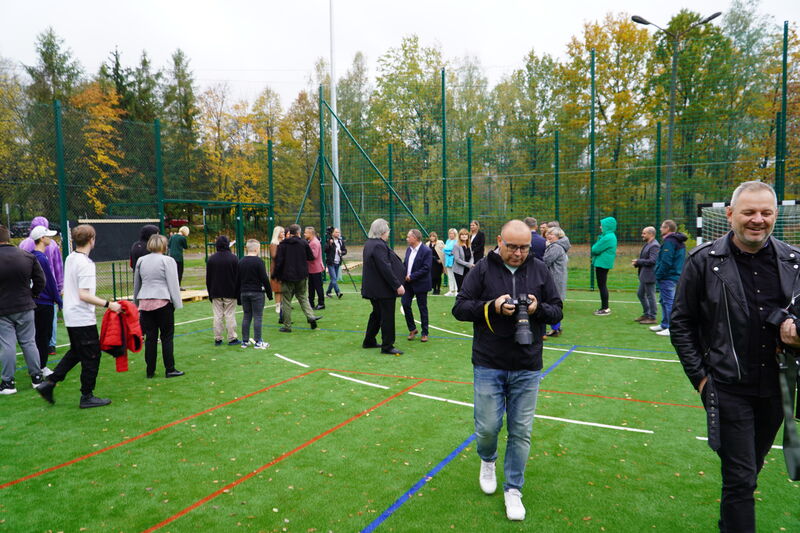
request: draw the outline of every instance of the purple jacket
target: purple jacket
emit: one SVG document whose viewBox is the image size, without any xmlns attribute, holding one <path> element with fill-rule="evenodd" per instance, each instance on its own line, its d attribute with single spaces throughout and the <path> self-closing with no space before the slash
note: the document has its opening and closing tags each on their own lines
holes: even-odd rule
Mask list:
<svg viewBox="0 0 800 533">
<path fill-rule="evenodd" d="M 50 265 L 51 271 L 55 280 L 57 287 L 59 293 L 63 292 L 64 277 L 63 268 L 63 259 L 59 245 L 52 241 L 46 248 L 45 253 Z M 19 248 L 32 254 L 35 249 L 35 243 L 28 237 L 19 244 Z M 30 230 L 37 226 L 46 226 L 49 230 L 49 222 L 45 217 L 40 216 L 33 218 Z"/>
<path fill-rule="evenodd" d="M 60 294 L 59 294 L 49 261 L 45 254 L 35 250 L 33 253 L 37 259 L 45 275 L 46 283 L 45 288 L 34 300 L 37 305 L 52 305 L 57 304 L 59 308 L 63 307 L 63 303 Z"/>
</svg>

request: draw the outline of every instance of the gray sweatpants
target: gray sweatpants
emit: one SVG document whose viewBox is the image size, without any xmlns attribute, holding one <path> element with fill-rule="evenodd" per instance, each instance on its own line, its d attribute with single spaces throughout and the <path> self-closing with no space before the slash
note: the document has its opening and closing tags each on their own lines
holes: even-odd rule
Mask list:
<svg viewBox="0 0 800 533">
<path fill-rule="evenodd" d="M 16 346 L 18 342 L 22 349 L 27 365 L 29 375 L 33 376 L 41 374 L 39 353 L 35 341 L 34 310 L 4 315 L 0 315 L 0 361 L 2 365 L 2 381 L 9 381 L 15 378 L 16 367 Z"/>
</svg>

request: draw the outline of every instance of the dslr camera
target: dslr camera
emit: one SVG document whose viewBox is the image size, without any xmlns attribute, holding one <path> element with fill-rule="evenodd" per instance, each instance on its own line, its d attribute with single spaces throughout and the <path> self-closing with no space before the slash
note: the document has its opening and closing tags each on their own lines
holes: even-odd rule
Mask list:
<svg viewBox="0 0 800 533">
<path fill-rule="evenodd" d="M 516 298 L 507 298 L 504 303 L 506 305 L 511 305 L 515 307 L 514 317 L 516 321 L 514 334 L 515 342 L 521 345 L 531 345 L 533 340 L 533 335 L 530 329 L 529 317 L 527 309 L 532 302 L 526 294 L 521 294 Z"/>
</svg>

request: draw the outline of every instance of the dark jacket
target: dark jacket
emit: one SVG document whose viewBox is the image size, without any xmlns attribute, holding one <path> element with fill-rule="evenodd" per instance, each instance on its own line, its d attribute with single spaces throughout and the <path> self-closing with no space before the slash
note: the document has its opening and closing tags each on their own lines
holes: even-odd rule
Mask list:
<svg viewBox="0 0 800 533">
<path fill-rule="evenodd" d="M 237 282 L 237 299 L 240 299 L 242 293 L 251 292 L 257 293 L 261 292 L 266 293 L 267 297 L 271 300 L 273 296 L 271 287 L 264 262 L 260 257 L 254 256 L 245 256 L 239 260 Z"/>
<path fill-rule="evenodd" d="M 484 231 L 478 230 L 475 235 L 470 245 L 473 257 L 473 262 L 476 263 L 485 256 L 485 236 Z"/>
<path fill-rule="evenodd" d="M 642 248 L 638 259 L 636 260 L 635 265 L 638 270 L 638 276 L 641 283 L 655 283 L 656 279 L 655 272 L 655 267 L 661 245 L 655 238 L 650 242 L 645 244 Z"/>
<path fill-rule="evenodd" d="M 326 239 L 324 247 L 325 263 L 326 265 L 331 266 L 335 265 L 335 255 L 336 247 L 334 243 L 334 239 L 332 237 Z M 346 255 L 347 251 L 344 239 L 340 238 L 338 239 L 340 246 L 340 253 L 342 258 Z"/>
<path fill-rule="evenodd" d="M 733 384 L 746 384 L 751 381 L 745 364 L 740 364 L 740 354 L 747 353 L 752 325 L 749 316 L 746 296 L 741 282 L 736 262 L 732 255 L 730 234 L 697 247 L 691 251 L 678 284 L 670 320 L 671 339 L 685 371 L 695 389 L 706 375 L 711 375 L 718 383 Z M 774 246 L 778 268 L 782 298 L 789 304 L 793 286 L 800 272 L 800 250 L 770 236 L 770 246 Z"/>
<path fill-rule="evenodd" d="M 505 370 L 542 370 L 542 361 L 543 337 L 547 324 L 554 324 L 562 320 L 562 301 L 545 263 L 529 255 L 514 274 L 509 271 L 498 253 L 491 252 L 474 267 L 465 279 L 459 292 L 452 313 L 459 320 L 473 322 L 472 365 Z M 516 317 L 495 314 L 494 300 L 505 293 L 516 297 L 521 294 L 534 294 L 538 301 L 538 307 L 530 319 L 529 323 L 533 336 L 533 342 L 530 346 L 517 344 L 514 339 Z"/>
<path fill-rule="evenodd" d="M 37 305 L 53 305 L 58 304 L 59 308 L 63 307 L 63 302 L 58 290 L 57 283 L 55 278 L 48 258 L 45 253 L 35 250 L 33 253 L 42 268 L 46 281 L 45 287 L 34 300 Z"/>
<path fill-rule="evenodd" d="M 405 276 L 403 282 L 406 287 L 411 287 L 415 293 L 422 293 L 430 291 L 432 287 L 432 282 L 431 273 L 433 252 L 429 247 L 421 243 L 418 249 L 411 271 L 410 277 L 411 281 L 405 281 Z M 406 251 L 403 263 L 405 272 L 408 272 L 408 263 L 411 252 L 411 246 Z"/>
<path fill-rule="evenodd" d="M 230 240 L 225 236 L 219 236 L 216 241 L 215 245 L 217 251 L 209 257 L 206 267 L 206 285 L 209 295 L 209 300 L 216 298 L 238 298 L 236 283 L 238 272 L 238 259 L 230 250 Z"/>
<path fill-rule="evenodd" d="M 660 248 L 655 270 L 655 278 L 659 281 L 669 280 L 674 281 L 678 281 L 682 271 L 686 256 L 685 243 L 687 240 L 687 236 L 677 232 L 666 235 Z"/>
<path fill-rule="evenodd" d="M 33 254 L 22 250 L 11 244 L 0 244 L 0 316 L 33 310 L 36 306 L 34 299 L 38 297 L 46 285 L 45 275 L 39 263 Z"/>
<path fill-rule="evenodd" d="M 546 248 L 547 242 L 545 238 L 538 233 L 538 231 L 531 231 L 531 251 L 537 259 L 543 260 L 544 254 Z"/>
<path fill-rule="evenodd" d="M 152 235 L 159 233 L 159 230 L 157 226 L 148 224 L 143 226 L 140 231 L 140 240 L 136 241 L 131 247 L 129 264 L 131 269 L 135 269 L 136 264 L 139 258 L 150 253 L 147 249 L 147 242 Z"/>
<path fill-rule="evenodd" d="M 402 262 L 398 256 L 392 251 L 384 240 L 379 238 L 370 238 L 365 243 L 363 249 L 363 268 L 361 293 L 363 298 L 372 299 L 381 299 L 398 297 L 397 290 L 405 276 Z"/>
<path fill-rule="evenodd" d="M 286 237 L 278 246 L 275 261 L 275 267 L 272 278 L 282 281 L 292 282 L 307 279 L 309 275 L 308 265 L 308 261 L 313 261 L 314 257 L 308 242 L 304 239 L 296 235 Z"/>
</svg>

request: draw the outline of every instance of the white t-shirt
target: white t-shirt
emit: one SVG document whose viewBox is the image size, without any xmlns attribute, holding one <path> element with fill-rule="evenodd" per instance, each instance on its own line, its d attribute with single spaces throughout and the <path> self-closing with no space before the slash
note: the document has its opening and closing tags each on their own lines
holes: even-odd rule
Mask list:
<svg viewBox="0 0 800 533">
<path fill-rule="evenodd" d="M 63 313 L 65 325 L 69 327 L 79 327 L 96 325 L 97 321 L 96 317 L 95 306 L 80 300 L 80 289 L 88 289 L 93 296 L 96 290 L 96 271 L 94 262 L 85 254 L 78 252 L 72 252 L 65 261 L 64 272 Z"/>
</svg>

